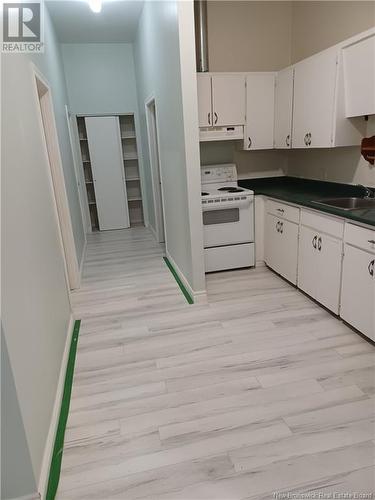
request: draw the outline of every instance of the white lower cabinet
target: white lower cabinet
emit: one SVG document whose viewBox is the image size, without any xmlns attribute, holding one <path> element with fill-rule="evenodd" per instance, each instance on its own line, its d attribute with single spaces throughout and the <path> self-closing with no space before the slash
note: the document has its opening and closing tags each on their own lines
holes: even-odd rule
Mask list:
<svg viewBox="0 0 375 500">
<path fill-rule="evenodd" d="M 267 212 L 266 216 L 265 241 L 265 261 L 268 266 L 295 285 L 297 281 L 297 267 L 298 239 L 299 225 L 271 214 Z"/>
<path fill-rule="evenodd" d="M 320 233 L 317 229 L 302 226 L 300 232 L 298 276 L 298 287 L 337 315 L 339 312 L 340 286 L 342 259 L 342 240 L 332 236 Z"/>
<path fill-rule="evenodd" d="M 341 300 L 341 310 L 340 314 L 343 319 L 362 333 L 371 339 L 375 341 L 375 231 L 371 231 L 353 226 L 348 224 L 348 229 L 344 238 L 348 238 L 344 246 L 344 255 Z M 364 234 L 363 242 L 357 237 Z M 352 244 L 362 246 L 358 248 Z"/>
</svg>

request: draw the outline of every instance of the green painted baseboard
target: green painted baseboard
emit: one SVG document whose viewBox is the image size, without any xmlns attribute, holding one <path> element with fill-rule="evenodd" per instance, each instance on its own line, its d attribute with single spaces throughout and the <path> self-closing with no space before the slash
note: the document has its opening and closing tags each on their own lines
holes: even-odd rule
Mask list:
<svg viewBox="0 0 375 500">
<path fill-rule="evenodd" d="M 177 273 L 174 268 L 173 266 L 167 257 L 163 257 L 163 258 L 165 262 L 175 279 L 178 285 L 186 299 L 189 304 L 193 304 L 194 300 L 190 293 L 188 292 Z"/>
<path fill-rule="evenodd" d="M 60 475 L 64 441 L 65 431 L 69 410 L 76 354 L 81 320 L 75 321 L 70 348 L 66 372 L 64 386 L 63 394 L 58 424 L 52 456 L 49 474 L 46 498 L 46 500 L 54 500 L 58 487 Z"/>
</svg>

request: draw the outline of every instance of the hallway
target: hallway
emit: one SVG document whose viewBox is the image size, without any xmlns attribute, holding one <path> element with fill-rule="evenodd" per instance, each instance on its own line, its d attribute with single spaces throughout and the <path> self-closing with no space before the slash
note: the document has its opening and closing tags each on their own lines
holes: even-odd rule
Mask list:
<svg viewBox="0 0 375 500">
<path fill-rule="evenodd" d="M 58 496 L 58 500 L 163 499 L 175 500 L 272 498 L 273 491 L 373 491 L 374 442 L 374 356 L 372 347 L 357 334 L 265 267 L 255 269 L 211 274 L 207 278 L 208 304 L 188 305 L 162 258 L 163 251 L 146 228 L 89 234 L 82 288 L 72 295 L 75 317 L 82 319 Z"/>
</svg>

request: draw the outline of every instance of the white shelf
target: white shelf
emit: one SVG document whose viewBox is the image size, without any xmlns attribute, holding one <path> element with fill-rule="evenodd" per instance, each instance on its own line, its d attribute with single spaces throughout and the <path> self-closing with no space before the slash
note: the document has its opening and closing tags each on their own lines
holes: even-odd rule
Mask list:
<svg viewBox="0 0 375 500">
<path fill-rule="evenodd" d="M 142 201 L 142 198 L 140 197 L 128 197 L 128 201 L 131 202 Z"/>
<path fill-rule="evenodd" d="M 96 205 L 96 202 L 94 201 L 89 201 L 88 204 L 91 205 Z"/>
<path fill-rule="evenodd" d="M 126 178 L 125 181 L 128 182 L 139 181 L 140 179 L 140 177 L 134 177 L 132 178 Z"/>
<path fill-rule="evenodd" d="M 87 141 L 87 138 L 80 137 L 79 140 L 82 141 Z"/>
<path fill-rule="evenodd" d="M 83 163 L 90 163 L 90 160 L 82 160 Z"/>
<path fill-rule="evenodd" d="M 124 156 L 123 160 L 126 161 L 133 160 L 137 160 L 138 158 L 137 154 L 133 153 L 131 154 L 124 154 Z"/>
<path fill-rule="evenodd" d="M 123 135 L 122 134 L 121 139 L 136 139 L 136 134 L 134 133 L 130 133 L 128 134 Z"/>
<path fill-rule="evenodd" d="M 85 180 L 85 184 L 93 184 L 94 181 L 91 181 Z"/>
</svg>

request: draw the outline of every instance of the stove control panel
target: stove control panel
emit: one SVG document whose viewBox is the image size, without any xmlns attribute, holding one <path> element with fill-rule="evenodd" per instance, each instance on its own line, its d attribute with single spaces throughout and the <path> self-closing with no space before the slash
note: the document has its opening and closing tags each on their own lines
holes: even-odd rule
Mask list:
<svg viewBox="0 0 375 500">
<path fill-rule="evenodd" d="M 210 183 L 229 182 L 233 182 L 237 181 L 236 164 L 222 164 L 220 165 L 201 166 L 201 180 L 203 184 Z"/>
</svg>

